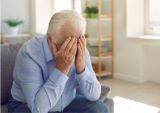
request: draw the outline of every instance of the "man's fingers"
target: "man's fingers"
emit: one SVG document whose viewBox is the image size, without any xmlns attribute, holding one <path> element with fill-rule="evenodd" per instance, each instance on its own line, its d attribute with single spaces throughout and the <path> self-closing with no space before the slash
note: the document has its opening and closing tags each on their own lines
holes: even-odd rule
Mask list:
<svg viewBox="0 0 160 113">
<path fill-rule="evenodd" d="M 72 46 L 73 47 L 76 42 L 77 44 L 76 39 L 77 38 L 73 37 L 72 38 L 68 44 L 65 49 L 67 52 L 71 52 L 69 51 L 72 50 Z"/>
<path fill-rule="evenodd" d="M 78 54 L 80 54 L 81 53 L 82 55 L 82 48 L 81 47 L 79 43 L 78 43 L 77 47 L 78 45 L 77 49 L 78 47 Z"/>
<path fill-rule="evenodd" d="M 86 41 L 85 37 L 80 37 L 80 39 L 82 42 L 83 46 L 86 46 Z"/>
<path fill-rule="evenodd" d="M 78 43 L 80 46 L 81 50 L 83 50 L 85 48 L 81 39 L 80 37 L 79 39 L 79 43 Z"/>
<path fill-rule="evenodd" d="M 73 53 L 74 57 L 75 57 L 77 50 L 77 43 L 76 45 Z"/>
<path fill-rule="evenodd" d="M 75 37 L 75 40 L 71 47 L 70 51 L 68 52 L 74 53 L 77 48 L 77 39 Z"/>
<path fill-rule="evenodd" d="M 67 39 L 62 45 L 60 49 L 65 50 L 65 49 L 70 41 L 71 39 L 71 37 L 67 38 Z"/>
<path fill-rule="evenodd" d="M 73 50 L 77 48 L 77 38 L 75 38 L 75 40 L 72 46 L 71 50 L 72 52 L 72 48 Z"/>
</svg>

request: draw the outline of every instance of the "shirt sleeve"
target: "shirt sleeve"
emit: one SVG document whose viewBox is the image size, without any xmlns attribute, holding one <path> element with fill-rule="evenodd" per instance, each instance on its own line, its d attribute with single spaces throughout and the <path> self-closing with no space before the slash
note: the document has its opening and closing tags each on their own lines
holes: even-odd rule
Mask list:
<svg viewBox="0 0 160 113">
<path fill-rule="evenodd" d="M 32 113 L 48 113 L 49 110 L 55 106 L 61 95 L 64 89 L 66 83 L 68 79 L 69 78 L 57 69 L 55 68 L 54 67 L 51 73 L 49 73 L 49 77 L 45 84 L 42 75 L 42 70 L 38 64 L 31 58 L 26 54 L 24 53 L 17 56 L 16 64 L 15 65 L 14 76 L 16 76 L 16 78 L 20 86 L 25 97 L 26 102 Z"/>
<path fill-rule="evenodd" d="M 87 49 L 86 50 L 86 61 L 85 59 L 86 66 L 84 71 L 76 76 L 77 78 L 78 83 L 80 90 L 80 91 L 87 99 L 91 101 L 95 101 L 95 100 L 99 99 L 101 91 L 101 86 L 99 82 L 96 77 L 95 72 L 94 72 L 92 67 L 89 53 Z"/>
</svg>

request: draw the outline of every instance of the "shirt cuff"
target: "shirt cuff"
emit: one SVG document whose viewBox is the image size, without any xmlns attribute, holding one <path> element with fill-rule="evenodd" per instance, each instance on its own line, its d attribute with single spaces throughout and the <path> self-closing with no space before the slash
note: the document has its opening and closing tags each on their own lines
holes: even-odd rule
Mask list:
<svg viewBox="0 0 160 113">
<path fill-rule="evenodd" d="M 66 75 L 56 68 L 55 68 L 51 71 L 50 78 L 49 79 L 54 83 L 57 85 L 62 85 L 66 83 L 68 79 L 68 76 Z"/>
<path fill-rule="evenodd" d="M 83 81 L 87 79 L 90 73 L 89 69 L 86 67 L 88 66 L 86 66 L 84 71 L 81 73 L 79 75 L 78 73 L 76 77 L 78 81 Z"/>
</svg>

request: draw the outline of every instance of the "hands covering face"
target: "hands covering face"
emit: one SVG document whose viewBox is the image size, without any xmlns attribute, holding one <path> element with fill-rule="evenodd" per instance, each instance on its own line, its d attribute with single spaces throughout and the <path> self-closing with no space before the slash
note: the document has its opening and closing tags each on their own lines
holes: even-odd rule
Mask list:
<svg viewBox="0 0 160 113">
<path fill-rule="evenodd" d="M 83 35 L 82 37 L 78 38 L 77 49 L 77 53 L 75 62 L 77 71 L 77 73 L 79 73 L 83 72 L 83 71 L 85 68 L 85 53 L 86 43 L 86 39 Z"/>
<path fill-rule="evenodd" d="M 53 55 L 54 55 L 56 62 L 56 68 L 57 68 L 66 75 L 67 75 L 71 67 L 72 63 L 73 65 L 74 60 L 75 62 L 77 73 L 81 73 L 85 68 L 85 52 L 86 44 L 86 40 L 84 36 L 78 38 L 76 37 L 71 37 L 67 38 L 67 39 L 58 50 L 55 44 L 54 44 L 49 40 L 48 39 L 49 46 L 51 50 Z"/>
</svg>

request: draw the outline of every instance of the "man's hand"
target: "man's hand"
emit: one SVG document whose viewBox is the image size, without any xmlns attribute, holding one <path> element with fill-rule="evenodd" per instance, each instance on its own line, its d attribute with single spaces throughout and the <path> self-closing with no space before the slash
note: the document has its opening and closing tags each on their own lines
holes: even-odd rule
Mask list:
<svg viewBox="0 0 160 113">
<path fill-rule="evenodd" d="M 67 75 L 75 58 L 76 53 L 77 49 L 77 40 L 78 39 L 74 38 L 69 37 L 62 45 L 59 50 L 57 48 L 55 44 L 51 43 L 48 44 L 51 45 L 51 49 L 56 61 L 56 68 L 58 69 L 66 75 Z"/>
<path fill-rule="evenodd" d="M 81 73 L 85 68 L 85 52 L 86 44 L 86 40 L 84 36 L 83 36 L 79 38 L 78 37 L 77 49 L 76 60 L 75 61 L 77 73 Z"/>
</svg>

